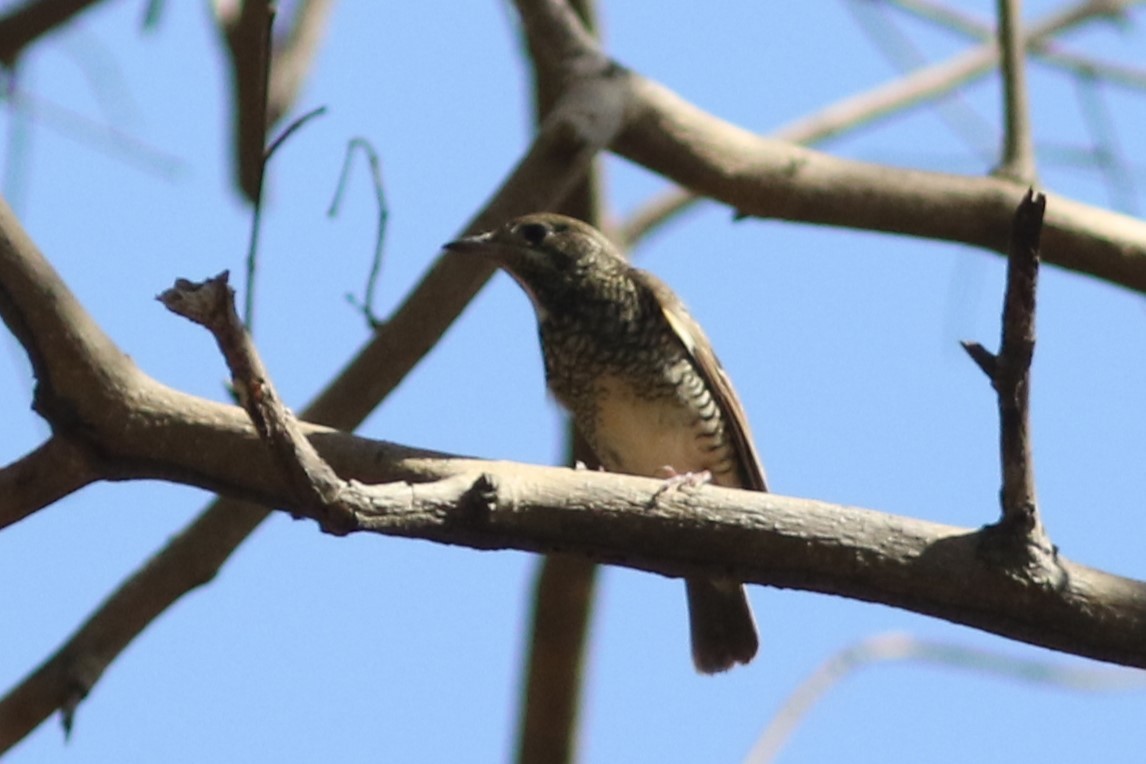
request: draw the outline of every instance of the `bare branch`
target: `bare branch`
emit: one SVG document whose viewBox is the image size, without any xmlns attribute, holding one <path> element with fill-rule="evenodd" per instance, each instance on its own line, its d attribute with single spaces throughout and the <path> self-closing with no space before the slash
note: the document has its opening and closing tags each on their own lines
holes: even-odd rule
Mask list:
<svg viewBox="0 0 1146 764">
<path fill-rule="evenodd" d="M 288 34 L 280 41 L 273 36 L 274 4 L 265 0 L 246 0 L 235 5 L 216 5 L 219 26 L 228 47 L 234 88 L 235 158 L 239 187 L 251 202 L 258 200 L 263 181 L 266 134 L 292 107 L 321 43 L 332 4 L 331 0 L 303 0 L 296 6 Z"/>
<path fill-rule="evenodd" d="M 1022 556 L 1041 555 L 1053 557 L 1054 553 L 1039 518 L 1034 477 L 1029 417 L 1030 368 L 1035 344 L 1035 316 L 1040 234 L 1047 201 L 1045 196 L 1028 191 L 1014 214 L 1002 325 L 1002 338 L 998 355 L 992 356 L 981 346 L 963 343 L 969 354 L 988 375 L 997 394 L 1000 419 L 1000 451 L 1003 480 L 1001 495 L 1002 515 L 998 528 L 1010 551 L 1018 551 Z"/>
<path fill-rule="evenodd" d="M 115 426 L 115 418 L 119 412 L 115 402 L 137 371 L 130 361 L 100 329 L 64 285 L 17 221 L 10 207 L 0 197 L 0 316 L 28 354 L 37 383 L 33 408 L 52 423 L 56 434 L 65 433 L 76 424 L 76 411 L 87 410 L 97 426 Z"/>
<path fill-rule="evenodd" d="M 584 557 L 556 554 L 538 560 L 524 676 L 519 712 L 517 764 L 559 764 L 576 761 L 577 729 L 582 705 L 583 673 L 593 607 L 598 565 Z M 525 40 L 533 83 L 535 119 L 541 124 L 559 102 L 566 86 L 561 66 L 549 62 L 542 42 L 526 33 Z M 602 197 L 599 162 L 595 160 L 586 176 L 554 210 L 600 226 Z M 566 427 L 569 465 L 595 462 L 595 457 L 569 420 Z M 590 34 L 596 35 L 593 0 L 573 0 L 571 5 Z"/>
<path fill-rule="evenodd" d="M 0 530 L 103 477 L 86 451 L 74 441 L 65 437 L 53 436 L 33 451 L 15 462 L 0 468 Z"/>
<path fill-rule="evenodd" d="M 307 112 L 294 120 L 262 150 L 260 162 L 258 183 L 253 200 L 246 264 L 246 275 L 244 293 L 244 306 L 243 319 L 248 330 L 254 332 L 255 291 L 258 274 L 259 252 L 263 205 L 264 205 L 263 182 L 267 167 L 277 151 L 301 128 L 315 118 L 325 114 L 325 107 L 318 107 Z"/>
<path fill-rule="evenodd" d="M 267 0 L 247 0 L 237 5 L 237 13 L 231 12 L 220 17 L 220 27 L 230 52 L 234 93 L 233 103 L 235 131 L 235 161 L 240 189 L 253 204 L 259 199 L 263 181 L 266 135 L 269 127 L 267 101 L 271 63 L 271 35 L 274 12 L 272 3 Z"/>
<path fill-rule="evenodd" d="M 894 113 L 901 113 L 909 106 L 926 104 L 960 86 L 990 73 L 999 62 L 999 49 L 993 38 L 980 46 L 865 93 L 843 99 L 813 114 L 782 126 L 770 134 L 776 139 L 812 145 Z M 1138 2 L 1099 2 L 1084 0 L 1036 21 L 1027 31 L 1025 39 L 1027 47 L 1038 47 L 1052 36 L 1081 23 L 1108 15 Z M 629 246 L 653 229 L 665 223 L 703 197 L 694 190 L 677 188 L 655 198 L 640 209 L 624 227 L 621 239 Z"/>
<path fill-rule="evenodd" d="M 267 127 L 277 123 L 293 106 L 311 68 L 325 34 L 327 21 L 333 6 L 333 0 L 300 0 L 290 21 L 290 30 L 284 38 L 272 40 L 272 63 L 267 95 Z"/>
<path fill-rule="evenodd" d="M 1001 450 L 1004 462 L 1003 520 L 1031 530 L 1038 522 L 1029 421 L 1030 368 L 1035 344 L 1035 318 L 1040 236 L 1047 201 L 1045 196 L 1028 191 L 1015 213 L 1007 275 L 1002 337 L 995 380 L 999 395 L 1002 432 Z"/>
<path fill-rule="evenodd" d="M 998 21 L 998 43 L 1002 54 L 1000 62 L 1003 82 L 1004 104 L 1004 143 L 1002 161 L 994 171 L 998 175 L 1023 183 L 1034 183 L 1036 170 L 1026 73 L 1026 50 L 1025 39 L 1022 33 L 1021 0 L 996 0 Z"/>
<path fill-rule="evenodd" d="M 492 462 L 443 459 L 420 461 L 420 478 L 438 473 L 432 482 L 401 481 L 378 485 L 346 484 L 341 497 L 355 509 L 355 530 L 488 549 L 576 553 L 596 560 L 675 577 L 718 571 L 736 580 L 832 594 L 904 608 L 1048 648 L 1131 666 L 1146 667 L 1146 584 L 1093 570 L 1061 558 L 1035 575 L 1016 576 L 1013 570 L 984 559 L 980 552 L 992 530 L 974 531 L 818 501 L 707 486 L 686 492 L 663 493 L 663 481 L 607 473 Z M 334 466 L 347 450 L 373 451 L 386 447 L 336 432 L 313 442 Z M 240 448 L 256 464 L 270 462 L 262 443 L 246 440 Z M 300 512 L 282 484 L 272 487 L 282 505 Z M 374 471 L 401 472 L 400 465 L 375 465 Z M 234 490 L 247 494 L 255 487 L 237 482 Z M 371 457 L 361 453 L 356 461 L 364 465 Z M 5 719 L 5 704 L 0 702 L 0 720 Z"/>
<path fill-rule="evenodd" d="M 695 191 L 733 206 L 742 215 L 851 227 L 961 242 L 999 252 L 1006 252 L 1014 199 L 1026 189 L 1004 179 L 968 177 L 894 168 L 836 158 L 779 141 L 762 138 L 701 111 L 658 84 L 630 74 L 630 120 L 613 147 L 616 152 Z M 1042 255 L 1046 261 L 1140 291 L 1146 291 L 1146 222 L 1049 194 L 1051 205 L 1045 224 Z"/>
<path fill-rule="evenodd" d="M 210 581 L 231 552 L 266 517 L 268 509 L 230 499 L 215 503 L 220 511 L 204 513 L 147 562 L 97 609 L 98 617 L 89 618 L 63 645 L 0 700 L 0 752 L 7 751 L 57 710 L 65 711 L 65 724 L 69 724 L 77 704 L 84 698 L 116 656 L 174 601 L 187 592 Z"/>
<path fill-rule="evenodd" d="M 997 357 L 978 342 L 962 341 L 961 345 L 975 363 L 988 378 L 993 380 L 996 374 L 997 362 Z"/>
<path fill-rule="evenodd" d="M 231 445 L 254 436 L 244 418 L 235 418 L 228 409 L 157 386 L 137 371 L 91 321 L 37 251 L 8 208 L 0 200 L 0 313 L 31 355 L 39 385 L 37 398 L 50 402 L 66 392 L 68 405 L 40 407 L 49 418 L 83 417 L 89 437 L 103 431 L 116 441 L 103 446 L 121 459 L 114 472 L 169 478 L 177 471 L 189 482 L 214 490 L 224 487 L 216 478 L 229 474 L 263 487 L 235 492 L 266 505 L 283 505 L 271 490 L 277 473 L 264 451 L 235 460 Z M 109 665 L 149 623 L 183 595 L 212 578 L 226 559 L 269 514 L 266 507 L 220 498 L 105 600 L 54 654 L 0 704 L 0 750 L 10 747 L 56 710 L 86 695 Z M 479 259 L 444 255 L 371 340 L 304 412 L 304 418 L 345 430 L 354 429 L 432 347 L 491 274 L 491 267 Z M 620 128 L 622 102 L 617 81 L 606 78 L 570 88 L 547 119 L 531 148 L 484 210 L 464 230 L 467 234 L 487 229 L 515 215 L 553 207 L 580 181 L 595 155 Z M 427 452 L 385 447 L 370 454 L 343 453 L 337 464 L 340 473 L 380 481 L 425 478 Z M 196 461 L 186 471 L 157 463 L 156 449 L 170 449 Z M 122 411 L 125 397 L 148 412 L 167 412 L 158 418 Z M 308 437 L 341 439 L 310 425 Z M 163 422 L 175 427 L 160 433 L 148 427 Z M 145 429 L 126 433 L 120 426 L 125 422 Z M 147 382 L 146 389 L 122 389 Z M 59 349 L 49 339 L 65 343 Z"/>
<path fill-rule="evenodd" d="M 1115 62 L 1105 61 L 1070 51 L 1060 44 L 1048 38 L 1035 38 L 1031 35 L 1026 35 L 1027 52 L 1040 60 L 1081 76 L 1097 78 L 1110 83 L 1137 89 L 1146 88 L 1146 70 L 1128 66 Z M 989 40 L 995 36 L 995 30 L 989 25 L 959 10 L 931 0 L 886 0 L 902 10 L 978 40 Z M 1129 6 L 1139 4 L 1139 0 L 1111 4 L 1088 0 L 1080 5 L 1091 8 L 1098 15 L 1112 17 L 1125 15 Z"/>
<path fill-rule="evenodd" d="M 584 661 L 599 565 L 590 559 L 566 554 L 549 554 L 541 560 L 537 572 L 534 593 L 526 676 L 519 716 L 518 748 L 516 761 L 520 764 L 575 761 L 577 723 L 580 713 Z"/>
<path fill-rule="evenodd" d="M 228 284 L 228 273 L 197 283 L 179 279 L 173 288 L 166 290 L 158 298 L 169 310 L 207 328 L 215 338 L 231 373 L 233 386 L 239 399 L 263 441 L 267 443 L 299 505 L 305 508 L 304 516 L 318 518 L 326 531 L 339 533 L 342 518 L 336 510 L 341 506 L 336 501 L 340 488 L 338 478 L 305 437 L 298 423 L 283 404 L 259 355 L 234 307 L 234 293 Z"/>
<path fill-rule="evenodd" d="M 358 517 L 361 530 L 487 548 L 513 548 L 539 552 L 576 551 L 598 560 L 677 577 L 717 570 L 737 580 L 831 593 L 898 606 L 972 626 L 1015 639 L 1125 665 L 1146 666 L 1146 585 L 1094 571 L 1061 559 L 1039 575 L 1021 576 L 981 559 L 982 534 L 843 506 L 709 487 L 664 499 L 662 481 L 583 471 L 500 465 L 431 484 L 393 484 L 366 490 L 372 508 Z"/>
<path fill-rule="evenodd" d="M 28 0 L 0 19 L 0 63 L 11 68 L 27 46 L 33 43 L 42 36 L 71 21 L 73 17 L 97 4 L 100 0 Z"/>
</svg>

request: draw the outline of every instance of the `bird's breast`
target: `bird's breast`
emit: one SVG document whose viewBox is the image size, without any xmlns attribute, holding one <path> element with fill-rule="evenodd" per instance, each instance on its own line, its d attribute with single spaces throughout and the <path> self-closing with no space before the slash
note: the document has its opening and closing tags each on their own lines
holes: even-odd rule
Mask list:
<svg viewBox="0 0 1146 764">
<path fill-rule="evenodd" d="M 708 398 L 704 389 L 689 397 L 686 382 L 680 382 L 670 393 L 637 385 L 634 380 L 623 376 L 605 374 L 598 377 L 590 440 L 604 467 L 611 471 L 655 477 L 710 471 L 716 484 L 735 486 L 739 484 L 731 447 L 726 441 L 715 405 L 706 406 Z"/>
</svg>

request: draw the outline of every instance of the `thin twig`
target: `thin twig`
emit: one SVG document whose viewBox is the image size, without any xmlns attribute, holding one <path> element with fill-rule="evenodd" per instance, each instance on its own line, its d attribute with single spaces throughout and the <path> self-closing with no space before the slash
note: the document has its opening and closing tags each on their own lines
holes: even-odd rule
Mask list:
<svg viewBox="0 0 1146 764">
<path fill-rule="evenodd" d="M 1043 659 L 1030 659 L 1006 655 L 995 651 L 918 638 L 908 634 L 888 633 L 867 638 L 833 654 L 791 692 L 776 715 L 770 720 L 745 760 L 745 764 L 765 764 L 774 760 L 807 713 L 830 690 L 862 668 L 893 661 L 915 661 L 982 673 L 1076 692 L 1111 692 L 1140 690 L 1146 680 L 1139 671 L 1066 665 Z"/>
<path fill-rule="evenodd" d="M 240 190 L 253 204 L 259 197 L 263 180 L 266 136 L 268 132 L 290 109 L 310 68 L 322 38 L 331 5 L 330 0 L 303 0 L 293 6 L 294 13 L 285 41 L 276 41 L 273 32 L 275 5 L 267 0 L 247 0 L 237 4 L 216 4 L 217 21 L 229 49 L 234 90 L 234 107 L 236 174 Z"/>
<path fill-rule="evenodd" d="M 923 53 L 913 42 L 910 37 L 903 33 L 888 15 L 882 4 L 874 3 L 870 0 L 851 0 L 847 6 L 863 31 L 881 51 L 886 59 L 900 72 L 905 73 L 919 69 L 928 63 Z M 986 167 L 995 159 L 997 152 L 993 142 L 996 131 L 993 125 L 973 108 L 961 92 L 955 90 L 945 98 L 936 100 L 934 106 L 937 117 L 946 124 L 949 130 L 964 143 L 968 150 L 983 160 Z M 992 145 L 988 146 L 986 136 L 990 136 Z"/>
<path fill-rule="evenodd" d="M 370 142 L 362 137 L 355 137 L 349 141 L 334 196 L 326 214 L 331 218 L 336 215 L 346 188 L 354 154 L 354 149 L 358 148 L 368 161 L 375 198 L 377 214 L 377 224 L 373 255 L 364 293 L 363 299 L 360 304 L 352 294 L 347 294 L 347 299 L 361 311 L 371 329 L 377 329 L 381 323 L 374 311 L 375 294 L 381 271 L 389 210 L 382 177 L 380 157 Z"/>
<path fill-rule="evenodd" d="M 233 388 L 260 436 L 268 445 L 306 516 L 318 518 L 327 532 L 343 535 L 352 527 L 337 499 L 341 489 L 341 481 L 302 433 L 297 420 L 284 406 L 258 353 L 234 308 L 234 292 L 228 285 L 228 272 L 197 284 L 180 278 L 173 288 L 164 291 L 158 298 L 169 310 L 207 328 L 215 338 L 232 376 Z"/>
<path fill-rule="evenodd" d="M 1000 404 L 1001 428 L 1001 448 L 1003 463 L 1003 520 L 1033 531 L 1038 525 L 1038 517 L 1029 421 L 1030 368 L 1034 353 L 1036 294 L 1039 259 L 1039 244 L 1046 204 L 1046 196 L 1029 190 L 1015 214 L 1008 265 L 1002 336 L 995 378 Z"/>
<path fill-rule="evenodd" d="M 1035 344 L 1035 312 L 1040 238 L 1047 197 L 1030 189 L 1016 210 L 1012 227 L 1000 348 L 998 355 L 993 355 L 976 343 L 963 343 L 964 347 L 982 370 L 988 374 L 997 395 L 1000 418 L 1000 450 L 1003 480 L 1001 495 L 1002 513 L 999 528 L 1018 539 L 1023 548 L 1049 550 L 1038 512 L 1029 421 L 1030 368 Z"/>
<path fill-rule="evenodd" d="M 1027 53 L 1042 61 L 1078 75 L 1096 77 L 1106 82 L 1134 89 L 1146 89 L 1146 70 L 1111 61 L 1106 61 L 1072 51 L 1056 41 L 1027 37 Z M 931 0 L 883 0 L 903 11 L 932 22 L 976 40 L 987 41 L 996 35 L 992 26 L 962 11 Z M 1124 14 L 1128 6 L 1136 3 L 1121 3 L 1105 6 L 1092 4 L 1098 12 L 1109 15 Z"/>
<path fill-rule="evenodd" d="M 259 245 L 264 197 L 263 180 L 267 166 L 280 147 L 299 129 L 311 120 L 325 113 L 326 107 L 318 107 L 302 115 L 293 121 L 263 150 L 257 190 L 254 199 L 246 263 L 246 275 L 244 293 L 244 322 L 248 330 L 253 332 L 254 323 L 255 291 L 258 268 Z"/>
</svg>

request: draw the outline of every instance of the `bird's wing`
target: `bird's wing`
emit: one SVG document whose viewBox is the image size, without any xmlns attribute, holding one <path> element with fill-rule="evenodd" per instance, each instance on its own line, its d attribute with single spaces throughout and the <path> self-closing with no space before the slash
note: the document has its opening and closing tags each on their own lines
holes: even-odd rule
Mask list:
<svg viewBox="0 0 1146 764">
<path fill-rule="evenodd" d="M 744 476 L 748 482 L 743 488 L 767 492 L 766 476 L 754 444 L 745 412 L 728 376 L 717 358 L 710 342 L 698 323 L 691 317 L 675 293 L 655 276 L 639 269 L 633 269 L 635 278 L 650 289 L 657 298 L 666 321 L 692 358 L 695 366 L 709 386 L 723 415 L 726 432 L 730 434 L 735 445 Z"/>
</svg>

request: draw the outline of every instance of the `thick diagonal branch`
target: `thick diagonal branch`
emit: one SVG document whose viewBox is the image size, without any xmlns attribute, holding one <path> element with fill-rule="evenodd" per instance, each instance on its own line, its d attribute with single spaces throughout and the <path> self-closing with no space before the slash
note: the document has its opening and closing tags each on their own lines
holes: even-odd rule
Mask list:
<svg viewBox="0 0 1146 764">
<path fill-rule="evenodd" d="M 27 47 L 42 36 L 68 23 L 78 14 L 97 4 L 101 0 L 28 0 L 0 18 L 0 61 L 6 66 L 12 66 Z"/>
</svg>

